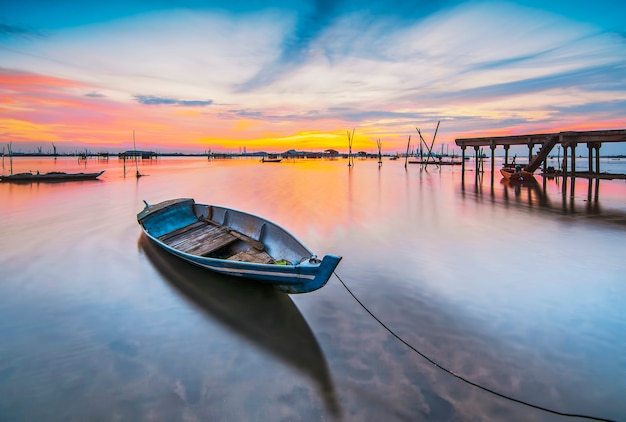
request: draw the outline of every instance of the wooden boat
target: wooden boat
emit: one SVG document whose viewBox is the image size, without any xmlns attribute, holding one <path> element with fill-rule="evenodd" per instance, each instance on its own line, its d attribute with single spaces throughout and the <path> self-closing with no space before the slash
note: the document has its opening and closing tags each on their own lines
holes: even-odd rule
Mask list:
<svg viewBox="0 0 626 422">
<path fill-rule="evenodd" d="M 280 155 L 272 154 L 270 154 L 266 157 L 262 157 L 261 162 L 268 163 L 278 163 L 282 161 L 282 157 L 278 156 Z"/>
<path fill-rule="evenodd" d="M 53 182 L 62 181 L 90 180 L 94 180 L 104 173 L 104 169 L 103 171 L 92 173 L 72 173 L 58 172 L 38 173 L 27 172 L 4 176 L 0 176 L 0 182 L 45 182 L 49 181 Z"/>
<path fill-rule="evenodd" d="M 462 165 L 462 161 L 458 160 L 452 160 L 432 159 L 428 160 L 424 159 L 425 160 L 412 160 L 407 162 L 410 164 L 430 164 L 442 166 L 447 165 Z"/>
<path fill-rule="evenodd" d="M 513 182 L 521 182 L 535 180 L 532 172 L 529 172 L 519 167 L 513 168 L 508 166 L 500 168 L 500 172 L 504 179 Z"/>
<path fill-rule="evenodd" d="M 341 256 L 327 255 L 321 260 L 287 231 L 275 224 L 262 218 L 240 211 L 218 206 L 198 204 L 191 198 L 183 198 L 169 200 L 153 205 L 146 203 L 146 207 L 136 217 L 147 237 L 168 252 L 191 263 L 212 271 L 229 275 L 248 278 L 273 285 L 282 291 L 288 293 L 303 293 L 316 290 L 324 286 L 341 260 Z"/>
<path fill-rule="evenodd" d="M 459 158 L 459 159 L 452 157 L 453 158 L 446 159 L 442 159 L 436 164 L 443 165 L 461 165 L 463 164 L 463 160 Z"/>
</svg>

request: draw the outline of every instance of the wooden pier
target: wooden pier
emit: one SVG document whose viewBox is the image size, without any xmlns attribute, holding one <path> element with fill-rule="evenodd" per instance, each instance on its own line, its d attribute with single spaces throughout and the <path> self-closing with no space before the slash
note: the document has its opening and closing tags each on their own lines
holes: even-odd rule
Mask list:
<svg viewBox="0 0 626 422">
<path fill-rule="evenodd" d="M 157 153 L 153 151 L 130 150 L 128 150 L 117 154 L 120 159 L 136 158 L 147 159 L 157 158 Z"/>
<path fill-rule="evenodd" d="M 467 147 L 474 147 L 477 168 L 479 168 L 479 150 L 484 147 L 491 148 L 491 169 L 495 168 L 495 151 L 498 146 L 503 146 L 505 153 L 505 163 L 508 163 L 508 156 L 510 145 L 528 145 L 528 163 L 522 168 L 527 171 L 533 172 L 543 165 L 544 172 L 547 168 L 547 158 L 556 145 L 560 145 L 563 149 L 563 168 L 557 175 L 576 177 L 576 160 L 576 149 L 579 144 L 586 144 L 588 151 L 588 169 L 585 173 L 586 177 L 606 177 L 606 173 L 600 174 L 600 148 L 604 142 L 626 142 L 626 129 L 619 130 L 577 131 L 495 137 L 467 138 L 456 139 L 454 143 L 461 148 L 463 157 L 465 157 L 465 151 Z M 539 151 L 534 155 L 534 148 L 540 146 Z M 568 169 L 568 155 L 572 167 Z M 626 177 L 626 175 L 612 175 L 619 178 Z M 462 171 L 464 176 L 465 164 L 463 160 Z M 494 175 L 495 171 L 492 171 L 492 183 Z"/>
</svg>

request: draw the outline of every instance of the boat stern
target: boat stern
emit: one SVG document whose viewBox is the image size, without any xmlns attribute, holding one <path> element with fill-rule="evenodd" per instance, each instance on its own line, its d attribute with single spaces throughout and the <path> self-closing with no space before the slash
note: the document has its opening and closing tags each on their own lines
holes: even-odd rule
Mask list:
<svg viewBox="0 0 626 422">
<path fill-rule="evenodd" d="M 309 260 L 300 264 L 304 269 L 307 267 L 315 267 L 315 277 L 311 279 L 302 279 L 302 282 L 290 284 L 286 284 L 277 286 L 283 292 L 292 294 L 299 293 L 305 293 L 317 290 L 323 287 L 328 281 L 342 258 L 341 256 L 333 255 L 325 255 L 321 261 L 315 257 L 310 258 Z"/>
</svg>

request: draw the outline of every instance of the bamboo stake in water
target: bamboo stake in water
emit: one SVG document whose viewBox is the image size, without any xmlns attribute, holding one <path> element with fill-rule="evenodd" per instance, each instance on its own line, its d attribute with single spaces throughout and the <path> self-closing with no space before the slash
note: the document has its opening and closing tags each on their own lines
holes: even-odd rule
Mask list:
<svg viewBox="0 0 626 422">
<path fill-rule="evenodd" d="M 135 138 L 135 130 L 133 130 L 133 143 L 135 160 L 136 172 L 136 178 L 138 178 L 142 176 L 139 171 L 138 168 L 137 154 Z"/>
<path fill-rule="evenodd" d="M 424 139 L 423 138 L 419 129 L 420 128 L 416 128 L 417 131 L 420 137 L 421 142 L 425 144 L 428 151 L 428 153 L 424 169 L 426 169 L 429 162 L 429 160 L 432 155 L 432 150 L 434 145 L 440 122 L 438 121 L 436 128 L 430 148 Z M 433 157 L 433 161 L 434 163 L 434 159 Z"/>
<path fill-rule="evenodd" d="M 420 150 L 422 147 L 422 142 L 428 153 L 426 160 L 426 164 L 427 163 L 432 152 L 429 147 L 427 143 L 423 138 L 423 137 L 419 128 L 416 128 L 420 138 Z M 422 156 L 420 156 L 421 166 L 424 166 L 423 158 L 423 154 L 419 154 Z"/>
<path fill-rule="evenodd" d="M 436 128 L 431 145 L 429 152 L 433 149 L 436 137 L 440 123 L 440 121 L 438 121 Z M 425 170 L 429 162 L 429 160 L 427 157 L 426 165 L 425 166 Z M 434 161 L 434 158 L 433 159 Z"/>
<path fill-rule="evenodd" d="M 405 155 L 405 169 L 407 168 L 409 152 L 411 136 L 409 135 L 408 139 L 406 152 Z"/>
<path fill-rule="evenodd" d="M 353 162 L 352 151 L 352 147 L 354 136 L 354 129 L 355 131 L 354 127 L 351 135 L 349 131 L 347 131 L 347 133 L 349 146 L 348 165 L 349 167 L 353 165 L 354 161 Z"/>
<path fill-rule="evenodd" d="M 10 165 L 10 175 L 14 174 L 13 173 L 12 166 L 12 152 L 11 141 L 8 145 L 8 150 Z"/>
</svg>

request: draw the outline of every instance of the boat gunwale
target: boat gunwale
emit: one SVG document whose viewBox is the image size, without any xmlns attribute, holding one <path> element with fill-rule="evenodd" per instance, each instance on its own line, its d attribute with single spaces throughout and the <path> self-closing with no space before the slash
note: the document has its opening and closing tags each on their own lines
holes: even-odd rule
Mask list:
<svg viewBox="0 0 626 422">
<path fill-rule="evenodd" d="M 151 206 L 147 202 L 143 211 L 137 214 L 137 219 L 145 236 L 165 251 L 186 262 L 212 272 L 235 277 L 251 279 L 261 283 L 271 285 L 288 294 L 308 293 L 319 289 L 326 285 L 342 257 L 334 254 L 327 254 L 321 259 L 287 230 L 277 224 L 262 217 L 239 210 L 215 205 L 197 204 L 193 198 L 180 198 L 166 201 Z M 160 210 L 163 212 L 172 206 L 188 200 L 190 204 L 182 205 L 186 209 L 187 205 L 191 206 L 193 215 L 187 215 L 188 221 L 195 219 L 201 221 L 207 218 L 206 213 L 213 214 L 218 209 L 225 224 L 219 224 L 219 218 L 212 221 L 219 225 L 250 237 L 254 240 L 254 236 L 250 236 L 250 231 L 240 232 L 240 221 L 231 221 L 228 212 L 232 212 L 253 220 L 256 225 L 261 224 L 261 234 L 264 227 L 270 226 L 279 232 L 270 235 L 269 241 L 282 243 L 284 247 L 291 251 L 296 256 L 287 263 L 268 263 L 234 260 L 194 254 L 177 249 L 149 232 L 142 221 Z M 263 244 L 267 246 L 268 238 Z M 149 210 L 156 205 L 157 209 Z M 196 224 L 192 222 L 187 225 Z M 161 235 L 173 232 L 174 230 Z M 292 245 L 288 244 L 293 241 Z"/>
<path fill-rule="evenodd" d="M 171 246 L 148 233 L 142 226 L 143 232 L 152 240 L 164 248 L 175 252 L 175 254 L 195 258 L 188 260 L 193 262 L 202 261 L 235 264 L 234 266 L 251 267 L 249 266 L 264 267 L 275 269 L 282 268 L 307 268 L 300 265 L 308 257 L 304 257 L 301 261 L 296 264 L 286 265 L 269 264 L 252 262 L 231 260 L 224 258 L 218 258 L 192 254 L 182 251 Z M 316 265 L 309 267 L 312 268 L 316 268 Z M 230 267 L 230 265 L 224 267 Z"/>
<path fill-rule="evenodd" d="M 286 268 L 290 267 L 307 268 L 300 265 L 303 261 L 317 256 L 296 237 L 289 231 L 275 223 L 264 218 L 244 211 L 222 206 L 196 203 L 193 198 L 175 198 L 177 199 L 168 200 L 152 205 L 148 205 L 144 210 L 139 213 L 137 218 L 144 233 L 159 244 L 180 254 L 202 260 L 208 260 L 218 262 L 245 264 L 246 267 L 251 265 L 272 268 L 279 267 Z M 243 261 L 239 261 L 192 254 L 182 251 L 171 246 L 149 233 L 142 223 L 143 220 L 157 212 L 163 211 L 172 206 L 182 203 L 190 200 L 194 208 L 194 213 L 197 206 L 213 209 L 218 208 L 225 211 L 232 211 L 273 226 L 287 235 L 310 255 L 308 256 L 303 256 L 297 264 L 286 265 L 268 264 Z M 313 265 L 309 268 L 316 268 L 320 265 Z M 242 233 L 243 235 L 251 237 L 248 233 Z M 202 218 L 196 214 L 199 222 Z M 221 224 L 227 227 L 229 224 Z M 162 204 L 164 206 L 157 207 Z M 154 207 L 158 208 L 150 210 Z M 237 230 L 230 228 L 232 230 L 237 231 Z"/>
</svg>

